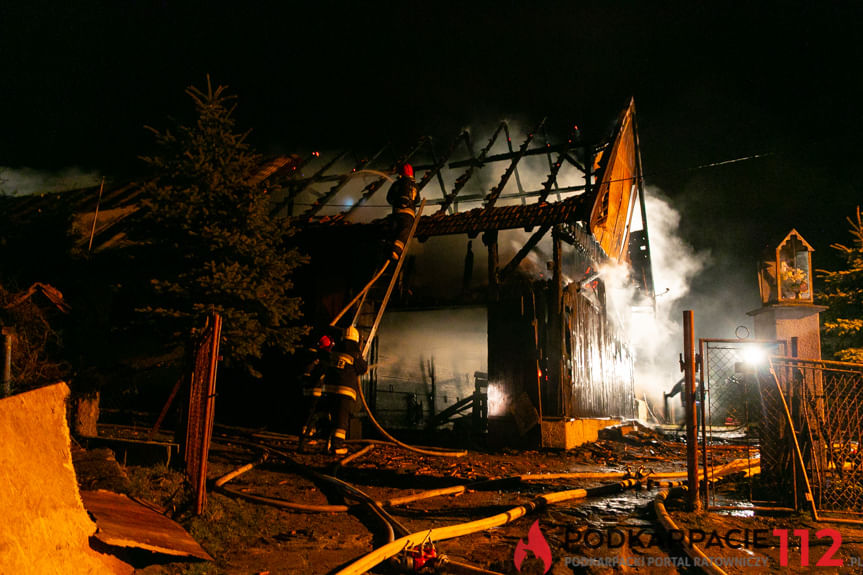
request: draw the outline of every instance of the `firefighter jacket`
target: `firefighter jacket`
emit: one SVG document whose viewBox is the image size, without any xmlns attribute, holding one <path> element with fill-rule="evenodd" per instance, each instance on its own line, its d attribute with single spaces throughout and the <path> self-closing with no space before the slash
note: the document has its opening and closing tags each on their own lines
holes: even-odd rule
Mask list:
<svg viewBox="0 0 863 575">
<path fill-rule="evenodd" d="M 387 195 L 387 200 L 392 206 L 393 237 L 391 249 L 388 257 L 394 261 L 399 259 L 404 249 L 416 216 L 416 202 L 418 193 L 416 184 L 412 178 L 407 176 L 401 176 L 390 188 Z"/>
<path fill-rule="evenodd" d="M 357 400 L 358 377 L 366 373 L 368 368 L 367 361 L 362 357 L 359 343 L 351 340 L 342 340 L 336 347 L 333 353 L 331 369 L 329 370 L 323 391 L 332 394 L 345 396 Z"/>
<path fill-rule="evenodd" d="M 330 357 L 331 353 L 325 349 L 321 349 L 314 347 L 309 347 L 305 349 L 306 362 L 302 376 L 302 387 L 303 395 L 307 397 L 322 397 L 325 376 L 331 361 Z"/>
</svg>

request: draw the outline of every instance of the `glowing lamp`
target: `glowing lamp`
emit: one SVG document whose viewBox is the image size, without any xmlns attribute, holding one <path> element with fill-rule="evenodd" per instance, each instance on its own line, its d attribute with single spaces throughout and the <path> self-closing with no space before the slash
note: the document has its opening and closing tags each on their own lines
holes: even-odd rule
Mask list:
<svg viewBox="0 0 863 575">
<path fill-rule="evenodd" d="M 775 250 L 771 250 L 761 263 L 759 271 L 759 286 L 763 304 L 790 303 L 811 304 L 813 300 L 811 254 L 814 250 L 802 237 L 797 231 L 792 229 L 777 246 Z"/>
<path fill-rule="evenodd" d="M 743 351 L 743 361 L 751 366 L 758 366 L 766 363 L 767 359 L 767 352 L 765 348 L 757 345 L 752 345 L 744 347 Z"/>
</svg>

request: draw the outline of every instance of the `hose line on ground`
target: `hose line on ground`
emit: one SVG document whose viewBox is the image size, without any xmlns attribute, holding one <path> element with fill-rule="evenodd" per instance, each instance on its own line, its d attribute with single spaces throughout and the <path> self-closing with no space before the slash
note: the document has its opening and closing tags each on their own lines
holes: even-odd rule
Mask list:
<svg viewBox="0 0 863 575">
<path fill-rule="evenodd" d="M 426 449 L 415 447 L 400 441 L 394 437 L 382 427 L 373 414 L 367 402 L 361 385 L 358 388 L 358 396 L 372 424 L 379 433 L 391 442 L 406 450 L 425 455 L 447 457 L 462 457 L 467 455 L 467 450 L 461 450 Z"/>
<path fill-rule="evenodd" d="M 368 507 L 370 511 L 380 519 L 387 529 L 388 540 L 392 541 L 397 530 L 401 536 L 409 531 L 406 528 L 386 512 L 381 505 L 361 490 L 337 478 L 323 474 L 297 462 L 285 452 L 267 445 L 234 439 L 235 443 L 267 451 L 279 456 L 288 464 L 311 478 L 331 484 L 346 496 L 359 501 Z M 232 478 L 252 468 L 264 458 L 257 461 L 243 466 L 227 474 L 216 481 L 218 487 L 226 493 L 256 502 L 272 504 L 279 500 L 262 496 L 246 494 L 223 486 Z M 330 511 L 324 507 L 336 507 L 301 504 L 291 504 L 281 506 L 298 510 L 313 511 Z M 338 511 L 348 511 L 348 505 Z"/>
<path fill-rule="evenodd" d="M 415 533 L 398 539 L 371 552 L 339 571 L 334 575 L 359 575 L 373 568 L 380 563 L 399 553 L 406 548 L 415 546 L 428 539 L 439 541 L 470 534 L 506 524 L 523 516 L 530 512 L 548 505 L 576 499 L 619 492 L 643 482 L 637 479 L 627 479 L 618 483 L 600 486 L 594 488 L 569 490 L 542 495 L 529 502 L 497 515 L 465 523 L 442 527 Z M 748 460 L 735 460 L 715 469 L 711 476 L 715 478 L 722 474 L 742 471 L 749 462 Z M 662 475 L 672 476 L 676 474 L 670 473 Z"/>
<path fill-rule="evenodd" d="M 669 498 L 669 494 L 672 493 L 676 496 L 686 492 L 687 488 L 684 486 L 672 490 L 666 489 L 661 490 L 657 495 L 654 501 L 654 509 L 658 519 L 664 528 L 670 532 L 681 532 L 665 508 L 665 501 Z M 684 550 L 691 559 L 710 575 L 729 575 L 722 569 L 708 556 L 690 540 L 689 536 L 685 536 L 685 541 L 681 542 Z"/>
<path fill-rule="evenodd" d="M 589 489 L 575 489 L 542 495 L 528 502 L 495 515 L 473 521 L 416 532 L 400 538 L 376 549 L 355 561 L 343 569 L 339 570 L 335 575 L 361 575 L 383 562 L 399 554 L 404 549 L 417 546 L 428 540 L 439 541 L 458 537 L 482 531 L 509 523 L 534 511 L 556 503 L 598 495 L 614 493 L 633 487 L 639 483 L 636 479 L 628 479 L 618 483 Z"/>
</svg>

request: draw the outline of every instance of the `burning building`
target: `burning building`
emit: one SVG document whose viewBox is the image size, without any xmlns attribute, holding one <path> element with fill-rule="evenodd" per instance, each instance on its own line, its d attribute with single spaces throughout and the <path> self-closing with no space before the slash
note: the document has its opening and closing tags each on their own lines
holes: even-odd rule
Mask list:
<svg viewBox="0 0 863 575">
<path fill-rule="evenodd" d="M 633 417 L 635 408 L 633 358 L 624 323 L 627 310 L 614 308 L 607 293 L 606 270 L 625 264 L 634 287 L 650 302 L 653 296 L 648 237 L 645 223 L 643 186 L 634 103 L 629 103 L 606 141 L 584 142 L 576 127 L 559 143 L 551 140 L 543 123 L 517 139 L 507 122 L 499 124 L 477 152 L 472 132 L 464 131 L 441 153 L 427 137 L 388 164 L 380 159 L 386 151 L 346 166 L 341 155 L 309 158 L 321 165 L 311 174 L 311 161 L 286 182 L 278 202 L 279 214 L 294 218 L 312 262 L 303 275 L 309 316 L 324 324 L 348 307 L 340 322 L 356 325 L 369 341 L 371 371 L 364 384 L 365 395 L 385 426 L 405 429 L 470 424 L 475 432 L 488 414 L 491 425 L 515 438 L 524 436 L 540 422 L 578 418 Z M 388 205 L 380 201 L 395 169 L 412 162 L 424 206 L 406 255 L 394 272 L 388 269 L 355 307 L 347 306 L 380 267 L 392 224 Z"/>
<path fill-rule="evenodd" d="M 368 345 L 370 369 L 363 392 L 385 426 L 404 429 L 469 428 L 475 433 L 497 425 L 496 435 L 512 434 L 513 439 L 536 437 L 537 423 L 578 418 L 632 417 L 635 409 L 633 359 L 625 327 L 627 309 L 615 308 L 609 293 L 608 271 L 626 268 L 633 287 L 651 302 L 653 290 L 635 107 L 632 102 L 621 113 L 611 133 L 602 141 L 587 141 L 574 126 L 555 139 L 544 121 L 523 135 L 503 121 L 481 137 L 466 129 L 444 147 L 428 136 L 403 152 L 386 146 L 371 156 L 352 157 L 347 153 L 313 153 L 272 159 L 253 178 L 272 190 L 272 218 L 290 218 L 299 230 L 296 240 L 312 262 L 295 273 L 305 304 L 305 319 L 313 325 L 328 325 L 351 300 L 360 300 L 339 321 L 357 326 Z M 50 211 L 68 225 L 78 248 L 100 252 L 125 244 L 124 224 L 135 214 L 144 187 L 132 184 L 12 199 L 9 216 L 19 224 Z M 391 206 L 384 201 L 398 167 L 412 164 L 423 206 L 404 256 L 384 271 L 369 292 L 362 291 L 386 260 L 394 233 Z"/>
</svg>

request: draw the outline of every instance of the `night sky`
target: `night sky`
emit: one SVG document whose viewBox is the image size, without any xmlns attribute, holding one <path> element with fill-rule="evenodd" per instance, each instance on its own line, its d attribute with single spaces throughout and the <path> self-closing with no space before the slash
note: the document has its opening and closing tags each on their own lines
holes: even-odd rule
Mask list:
<svg viewBox="0 0 863 575">
<path fill-rule="evenodd" d="M 190 108 L 182 89 L 193 83 L 201 85 L 207 72 L 239 96 L 238 121 L 253 130 L 252 141 L 262 153 L 278 153 L 347 147 L 372 150 L 388 141 L 407 143 L 428 132 L 447 142 L 463 126 L 487 125 L 504 118 L 530 125 L 547 115 L 550 127 L 562 130 L 576 122 L 589 138 L 604 135 L 630 97 L 635 96 L 647 183 L 670 197 L 682 214 L 681 235 L 697 250 L 710 250 L 713 263 L 702 279 L 706 285 L 725 277 L 757 299 L 754 261 L 764 243 L 795 227 L 816 247 L 815 266 L 834 264 L 829 243 L 850 241 L 845 220 L 862 201 L 863 115 L 860 108 L 863 5 L 851 2 L 765 3 L 550 2 L 234 3 L 221 8 L 206 2 L 136 1 L 46 3 L 9 0 L 0 4 L 0 56 L 2 63 L 0 166 L 54 171 L 69 167 L 115 175 L 132 175 L 142 168 L 135 157 L 148 152 L 151 140 L 143 125 L 165 126 L 167 115 L 183 116 Z M 718 167 L 699 166 L 758 154 L 769 156 Z"/>
</svg>

